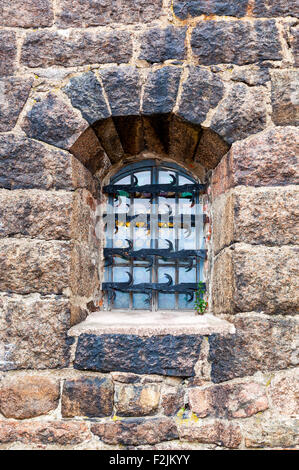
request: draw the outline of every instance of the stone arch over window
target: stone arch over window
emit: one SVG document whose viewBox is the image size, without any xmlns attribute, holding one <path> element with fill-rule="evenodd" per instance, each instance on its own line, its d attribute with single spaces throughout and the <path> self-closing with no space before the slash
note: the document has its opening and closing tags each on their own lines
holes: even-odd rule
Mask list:
<svg viewBox="0 0 299 470">
<path fill-rule="evenodd" d="M 27 103 L 21 126 L 27 137 L 33 142 L 40 141 L 58 149 L 68 160 L 72 154 L 68 170 L 72 175 L 74 187 L 86 193 L 76 203 L 77 208 L 83 205 L 89 215 L 83 219 L 73 211 L 73 233 L 85 233 L 89 243 L 78 244 L 75 235 L 69 267 L 68 282 L 72 315 L 71 324 L 79 322 L 91 311 L 98 309 L 102 299 L 99 275 L 96 268 L 101 262 L 99 254 L 103 248 L 94 234 L 98 221 L 97 207 L 102 199 L 101 187 L 110 171 L 116 171 L 137 158 L 148 159 L 153 154 L 179 165 L 207 185 L 207 194 L 210 200 L 215 198 L 228 199 L 228 191 L 238 185 L 259 186 L 273 184 L 271 145 L 281 145 L 285 138 L 280 136 L 280 128 L 270 129 L 255 136 L 250 136 L 263 129 L 264 121 L 248 114 L 243 106 L 238 102 L 231 108 L 227 107 L 228 98 L 224 96 L 225 84 L 217 74 L 199 67 L 190 67 L 184 71 L 182 67 L 168 66 L 158 69 L 154 67 L 143 74 L 135 67 L 127 66 L 110 67 L 75 75 L 60 88 Z M 214 275 L 207 280 L 214 281 L 207 287 L 213 307 L 213 313 L 229 313 L 247 310 L 246 300 L 241 295 L 235 296 L 239 285 L 233 268 L 237 255 L 223 248 L 236 240 L 234 230 L 235 216 L 226 199 L 223 211 L 219 213 L 220 202 L 212 208 L 213 254 L 211 261 Z M 263 172 L 261 158 L 268 158 L 267 170 Z M 238 240 L 254 243 L 250 238 L 240 234 Z M 278 175 L 275 185 L 284 180 L 282 175 Z M 262 146 L 266 149 L 262 152 L 251 153 Z M 244 100 L 251 91 L 247 86 Z M 219 262 L 223 255 L 227 263 Z M 246 258 L 246 250 L 239 255 Z M 295 180 L 291 169 L 291 181 Z M 250 308 L 255 308 L 255 301 Z"/>
</svg>

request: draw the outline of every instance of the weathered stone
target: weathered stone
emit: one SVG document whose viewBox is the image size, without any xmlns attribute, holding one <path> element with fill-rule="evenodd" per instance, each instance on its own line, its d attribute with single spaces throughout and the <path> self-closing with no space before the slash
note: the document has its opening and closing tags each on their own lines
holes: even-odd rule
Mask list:
<svg viewBox="0 0 299 470">
<path fill-rule="evenodd" d="M 207 2 L 206 0 L 193 0 L 189 1 L 181 0 L 174 0 L 173 5 L 173 9 L 174 13 L 178 18 L 182 19 L 186 19 L 189 17 L 195 17 L 203 15 L 233 16 L 240 17 L 245 16 L 247 12 L 248 0 L 240 0 L 237 2 L 230 0 L 211 0 Z"/>
<path fill-rule="evenodd" d="M 99 246 L 86 243 L 74 243 L 71 255 L 70 280 L 70 286 L 73 294 L 88 298 L 92 297 L 96 298 L 96 294 L 98 293 L 100 284 L 99 280 L 98 267 L 100 263 L 99 252 Z"/>
<path fill-rule="evenodd" d="M 28 294 L 34 292 L 40 292 L 44 294 L 62 294 L 63 290 L 68 287 L 69 275 L 70 242 L 62 241 L 18 240 L 20 239 L 0 239 L 0 291 L 5 291 L 23 294 Z"/>
<path fill-rule="evenodd" d="M 221 103 L 217 109 L 211 123 L 211 129 L 221 136 L 230 144 L 237 140 L 243 139 L 262 130 L 266 127 L 267 114 L 266 103 L 266 93 L 263 87 L 252 88 L 242 83 L 238 83 L 231 86 L 227 97 Z"/>
<path fill-rule="evenodd" d="M 238 448 L 241 442 L 242 437 L 240 427 L 237 425 L 231 423 L 219 421 L 212 421 L 214 422 L 199 424 L 191 423 L 178 425 L 178 428 L 180 440 L 192 442 L 214 444 L 230 448 Z"/>
<path fill-rule="evenodd" d="M 293 186 L 270 188 L 252 188 L 239 186 L 215 199 L 212 207 L 213 217 L 213 235 L 214 249 L 217 254 L 224 247 L 237 242 L 241 242 L 253 244 L 278 245 L 299 244 L 298 224 L 299 216 L 298 205 L 299 207 L 299 187 Z"/>
<path fill-rule="evenodd" d="M 2 0 L 0 26 L 16 27 L 29 28 L 51 26 L 53 23 L 53 15 L 52 2 L 49 0 L 14 0 L 14 3 L 9 0 Z"/>
<path fill-rule="evenodd" d="M 220 335 L 211 335 L 209 338 L 210 349 L 209 358 L 212 367 L 211 372 L 212 381 L 217 383 L 229 380 L 236 377 L 242 377 L 252 375 L 258 371 L 267 371 L 283 369 L 299 364 L 298 349 L 298 320 L 289 318 L 271 318 L 256 314 L 251 313 L 245 316 L 240 315 L 231 318 L 231 322 L 236 326 L 236 334 L 225 337 Z"/>
<path fill-rule="evenodd" d="M 290 246 L 276 247 L 255 246 L 239 243 L 223 250 L 215 259 L 213 274 L 213 292 L 212 297 L 214 313 L 232 313 L 254 311 L 262 311 L 269 314 L 294 314 L 299 312 L 299 291 L 298 278 L 296 274 L 299 248 Z"/>
<path fill-rule="evenodd" d="M 8 376 L 0 382 L 0 412 L 7 418 L 24 419 L 31 418 L 45 414 L 54 409 L 58 406 L 59 394 L 59 382 L 49 378 L 38 375 L 26 375 L 22 376 Z"/>
<path fill-rule="evenodd" d="M 185 38 L 187 27 L 180 27 L 168 26 L 165 28 L 158 27 L 145 30 L 140 36 L 141 47 L 140 50 L 139 59 L 147 61 L 151 63 L 157 63 L 172 59 L 179 60 L 183 60 L 186 56 Z"/>
<path fill-rule="evenodd" d="M 206 168 L 208 169 L 215 168 L 220 161 L 223 156 L 228 152 L 229 146 L 220 136 L 210 129 L 202 129 L 201 131 L 200 140 L 197 146 L 194 158 L 195 161 L 198 162 Z"/>
<path fill-rule="evenodd" d="M 272 120 L 277 125 L 293 125 L 295 126 L 299 124 L 299 73 L 295 70 L 278 70 L 271 73 L 272 93 Z"/>
<path fill-rule="evenodd" d="M 212 181 L 212 190 L 215 197 L 230 188 L 238 185 L 253 186 L 275 186 L 280 185 L 295 184 L 299 182 L 298 163 L 298 148 L 299 150 L 297 131 L 295 127 L 276 127 L 265 131 L 243 141 L 234 143 L 229 153 L 225 156 L 217 167 L 213 174 Z"/>
<path fill-rule="evenodd" d="M 136 67 L 112 67 L 101 69 L 99 73 L 103 81 L 106 94 L 107 94 L 111 110 L 113 116 L 122 116 L 139 114 L 140 110 L 140 99 L 141 87 L 139 73 Z"/>
<path fill-rule="evenodd" d="M 136 116 L 117 116 L 113 118 L 114 124 L 120 140 L 124 153 L 131 155 L 136 155 L 140 153 L 144 150 L 145 146 L 143 126 L 143 120 L 140 115 Z"/>
<path fill-rule="evenodd" d="M 160 384 L 154 384 L 133 385 L 127 384 L 123 385 L 117 384 L 115 388 L 116 397 L 115 410 L 117 416 L 126 416 L 130 417 L 151 415 L 156 412 L 159 404 L 160 394 Z"/>
<path fill-rule="evenodd" d="M 0 131 L 3 132 L 11 130 L 15 125 L 17 121 L 19 115 L 28 97 L 31 87 L 32 83 L 32 79 L 24 79 L 9 77 L 11 78 L 0 79 Z"/>
<path fill-rule="evenodd" d="M 34 188 L 47 189 L 57 189 L 71 190 L 81 187 L 87 187 L 93 194 L 96 189 L 95 183 L 89 171 L 75 158 L 70 153 L 60 150 L 51 148 L 41 143 L 22 136 L 10 134 L 2 134 L 0 137 L 0 187 L 8 189 L 30 189 Z"/>
<path fill-rule="evenodd" d="M 176 439 L 178 436 L 176 425 L 172 419 L 163 417 L 164 418 L 152 418 L 148 419 L 142 418 L 130 418 L 126 420 L 117 421 L 109 423 L 92 424 L 91 431 L 107 444 L 141 445 L 144 444 L 154 444 L 158 442 Z"/>
<path fill-rule="evenodd" d="M 70 345 L 74 339 L 67 337 L 67 332 L 70 326 L 70 318 L 69 301 L 61 296 L 57 297 L 41 297 L 38 295 L 25 296 L 8 294 L 0 294 L 0 370 L 59 368 L 67 367 L 69 363 Z"/>
<path fill-rule="evenodd" d="M 299 444 L 299 419 L 288 419 L 279 417 L 281 418 L 274 419 L 254 420 L 248 428 L 244 431 L 245 439 L 245 446 L 249 448 L 261 448 L 268 447 L 272 448 L 274 447 L 283 448 L 285 447 L 290 448 Z"/>
<path fill-rule="evenodd" d="M 269 69 L 266 64 L 265 66 L 259 66 L 253 65 L 246 67 L 235 67 L 231 73 L 231 79 L 234 81 L 243 82 L 250 86 L 254 86 L 263 85 L 270 81 L 270 76 Z"/>
<path fill-rule="evenodd" d="M 290 29 L 290 40 L 289 40 L 293 55 L 294 59 L 294 64 L 297 68 L 299 65 L 299 26 L 295 26 L 291 28 Z"/>
<path fill-rule="evenodd" d="M 101 143 L 111 162 L 114 163 L 118 162 L 124 156 L 124 152 L 121 144 L 119 136 L 116 129 L 112 118 L 108 118 L 97 122 L 93 127 L 95 132 Z"/>
<path fill-rule="evenodd" d="M 140 374 L 156 374 L 176 376 L 190 376 L 194 375 L 194 366 L 199 357 L 200 347 L 202 341 L 202 337 L 197 335 L 190 335 L 170 336 L 172 335 L 144 337 L 132 335 L 112 334 L 105 334 L 98 336 L 90 334 L 83 334 L 79 336 L 75 361 L 75 368 L 85 370 L 134 372 Z"/>
<path fill-rule="evenodd" d="M 22 124 L 22 128 L 29 137 L 40 140 L 64 149 L 69 149 L 88 125 L 84 119 L 79 117 L 67 103 L 56 96 L 50 93 L 46 98 L 39 102 L 35 103 L 31 109 L 27 114 Z"/>
<path fill-rule="evenodd" d="M 83 27 L 103 25 L 107 25 L 113 23 L 123 23 L 128 24 L 139 23 L 145 23 L 150 22 L 160 17 L 162 8 L 162 0 L 152 0 L 150 3 L 145 0 L 94 0 L 91 2 L 88 0 L 81 0 L 77 1 L 71 0 L 62 0 L 60 3 L 60 10 L 56 22 L 61 27 Z"/>
<path fill-rule="evenodd" d="M 69 149 L 69 150 L 94 176 L 97 171 L 107 167 L 107 163 L 109 160 L 94 131 L 91 127 L 88 127 L 80 136 L 75 142 Z"/>
<path fill-rule="evenodd" d="M 192 32 L 191 41 L 191 45 L 194 56 L 199 61 L 201 65 L 224 64 L 225 63 L 242 65 L 271 60 L 273 61 L 282 59 L 281 48 L 277 27 L 274 20 L 257 20 L 253 22 L 245 21 L 217 21 L 210 20 L 198 22 Z"/>
<path fill-rule="evenodd" d="M 0 442 L 3 444 L 8 443 L 19 442 L 31 445 L 35 444 L 60 445 L 76 445 L 91 437 L 87 424 L 81 422 L 63 421 L 38 421 L 20 422 L 4 420 L 0 420 Z"/>
<path fill-rule="evenodd" d="M 32 190 L 25 192 L 22 190 L 8 191 L 10 190 L 0 190 L 0 238 L 7 237 L 34 237 L 47 240 L 52 239 L 69 239 L 71 234 L 72 204 L 73 194 L 69 192 L 61 193 L 36 190 Z"/>
<path fill-rule="evenodd" d="M 164 415 L 171 416 L 176 415 L 179 410 L 184 406 L 184 399 L 185 391 L 183 387 L 179 386 L 180 387 L 169 387 L 163 391 L 162 396 L 161 404 L 163 411 Z"/>
<path fill-rule="evenodd" d="M 191 409 L 197 416 L 202 418 L 206 417 L 229 418 L 246 418 L 264 410 L 268 409 L 268 402 L 265 389 L 266 388 L 256 383 L 252 382 L 250 383 L 228 384 L 211 386 L 204 388 L 191 388 L 189 391 L 189 401 Z"/>
<path fill-rule="evenodd" d="M 255 0 L 253 5 L 252 12 L 253 15 L 259 17 L 278 17 L 293 16 L 295 17 L 299 15 L 299 11 L 298 4 L 296 0 L 275 0 L 275 3 L 268 0 Z"/>
<path fill-rule="evenodd" d="M 144 90 L 142 111 L 144 115 L 151 114 L 167 113 L 171 112 L 176 102 L 177 93 L 182 69 L 175 67 L 167 67 L 167 66 L 160 69 L 149 72 Z"/>
<path fill-rule="evenodd" d="M 92 124 L 98 120 L 107 118 L 110 114 L 104 96 L 102 88 L 95 76 L 93 72 L 88 72 L 70 79 L 68 84 L 64 89 L 65 93 L 69 96 L 73 106 L 79 109 L 85 120 L 90 124 Z"/>
<path fill-rule="evenodd" d="M 37 31 L 28 33 L 23 44 L 21 56 L 21 62 L 28 67 L 49 67 L 54 65 L 71 66 L 76 66 L 99 63 L 103 64 L 108 63 L 126 63 L 130 60 L 132 53 L 132 41 L 130 37 L 130 33 L 122 30 L 114 31 L 94 31 L 96 32 L 65 30 L 52 31 Z"/>
<path fill-rule="evenodd" d="M 71 221 L 71 238 L 80 242 L 89 244 L 90 248 L 97 245 L 99 234 L 96 233 L 97 213 L 97 201 L 87 189 L 80 189 L 73 193 Z"/>
<path fill-rule="evenodd" d="M 271 408 L 274 408 L 275 414 L 279 413 L 283 415 L 291 416 L 295 416 L 299 414 L 299 369 L 290 369 L 292 370 L 282 372 L 277 374 L 271 381 L 268 391 L 271 402 Z"/>
<path fill-rule="evenodd" d="M 209 110 L 215 108 L 223 96 L 224 88 L 222 81 L 213 73 L 201 67 L 192 67 L 189 68 L 189 73 L 188 77 L 182 86 L 181 101 L 180 99 L 178 114 L 188 121 L 196 124 L 200 124 L 204 121 Z"/>
<path fill-rule="evenodd" d="M 181 161 L 185 166 L 186 164 L 192 169 L 192 173 L 197 176 L 196 171 L 196 166 L 193 159 L 202 132 L 200 126 L 186 121 L 179 116 L 173 115 L 169 123 L 168 132 L 169 139 L 168 148 L 168 153 L 172 159 L 178 162 Z"/>
<path fill-rule="evenodd" d="M 142 382 L 141 381 L 141 378 L 142 376 L 136 374 L 123 372 L 111 372 L 111 376 L 113 380 L 113 381 L 127 384 L 138 383 Z"/>
<path fill-rule="evenodd" d="M 68 381 L 67 379 L 64 383 L 62 395 L 62 416 L 67 418 L 79 416 L 98 417 L 110 416 L 113 410 L 113 385 L 111 379 L 94 377 L 85 377 Z"/>
<path fill-rule="evenodd" d="M 0 33 L 0 76 L 13 75 L 16 67 L 17 46 L 16 43 L 16 32 L 7 30 L 2 30 Z M 3 90 L 0 90 L 1 94 L 3 93 Z"/>
</svg>

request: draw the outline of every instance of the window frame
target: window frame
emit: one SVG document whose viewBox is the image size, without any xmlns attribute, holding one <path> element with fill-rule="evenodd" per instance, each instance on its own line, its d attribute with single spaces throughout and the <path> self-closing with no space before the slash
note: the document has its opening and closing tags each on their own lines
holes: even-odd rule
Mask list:
<svg viewBox="0 0 299 470">
<path fill-rule="evenodd" d="M 126 165 L 115 173 L 110 179 L 109 184 L 113 185 L 130 175 L 130 184 L 134 184 L 134 174 L 143 171 L 151 171 L 151 184 L 158 184 L 159 171 L 170 171 L 175 173 L 177 177 L 181 176 L 186 178 L 192 183 L 202 183 L 199 179 L 193 175 L 188 171 L 176 163 L 154 159 L 148 159 Z M 107 293 L 104 297 L 103 309 L 107 311 L 136 311 L 159 312 L 167 310 L 179 312 L 186 310 L 194 310 L 194 306 L 189 308 L 180 308 L 179 303 L 179 296 L 184 294 L 178 293 L 173 293 L 175 301 L 175 306 L 168 309 L 164 308 L 159 308 L 159 293 L 153 292 L 151 297 L 151 306 L 148 308 L 134 308 L 134 293 L 129 293 L 129 308 L 116 308 L 110 304 Z M 202 195 L 197 190 L 195 198 L 195 213 L 196 217 L 202 216 L 202 222 L 200 225 L 200 232 L 195 234 L 196 250 L 205 250 L 205 236 L 203 216 L 203 208 L 204 204 Z M 158 269 L 162 266 L 166 268 L 174 267 L 175 271 L 175 276 L 174 283 L 179 284 L 178 276 L 181 261 L 179 260 L 172 262 L 160 264 L 158 257 L 153 257 L 155 258 L 153 266 L 150 272 L 149 282 L 158 282 Z M 198 257 L 195 262 L 196 276 L 196 282 L 204 282 L 204 259 Z M 139 261 L 138 265 L 134 265 L 134 260 L 130 259 L 130 264 L 126 263 L 117 263 L 117 267 L 128 267 L 133 277 L 133 268 L 140 267 L 147 268 L 149 263 Z M 104 268 L 105 272 L 106 282 L 113 282 L 113 266 L 108 266 Z M 177 235 L 179 229 L 175 228 L 176 233 L 175 235 L 174 252 L 179 251 L 179 238 Z M 158 248 L 159 239 L 157 236 L 151 237 L 151 248 Z M 159 209 L 158 196 L 154 196 L 152 206 L 156 212 Z M 105 236 L 105 247 L 112 247 L 113 239 L 107 239 Z M 113 204 L 114 195 L 108 194 L 108 204 Z M 176 213 L 177 212 L 179 196 L 176 193 L 175 198 Z M 133 200 L 133 207 L 135 196 L 130 194 L 130 208 Z M 130 230 L 130 239 L 133 240 L 132 232 L 133 228 L 131 223 Z"/>
</svg>

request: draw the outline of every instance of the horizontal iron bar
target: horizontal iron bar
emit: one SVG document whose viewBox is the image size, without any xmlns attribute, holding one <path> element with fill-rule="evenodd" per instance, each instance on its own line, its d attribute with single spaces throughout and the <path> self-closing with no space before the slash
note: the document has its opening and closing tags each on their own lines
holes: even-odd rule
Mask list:
<svg viewBox="0 0 299 470">
<path fill-rule="evenodd" d="M 177 185 L 171 184 L 150 184 L 139 186 L 132 184 L 125 185 L 125 184 L 116 185 L 112 185 L 112 184 L 104 186 L 103 191 L 107 194 L 116 194 L 122 191 L 126 192 L 130 194 L 137 193 L 143 193 L 156 194 L 172 192 L 175 193 L 194 193 L 198 192 L 202 193 L 206 191 L 206 185 L 197 183 L 192 184 Z"/>
<path fill-rule="evenodd" d="M 104 257 L 107 258 L 115 256 L 120 256 L 126 258 L 146 259 L 147 258 L 153 256 L 170 259 L 187 259 L 191 257 L 198 257 L 206 260 L 207 249 L 195 250 L 181 250 L 176 252 L 168 249 L 142 249 L 134 251 L 126 248 L 104 248 Z"/>
<path fill-rule="evenodd" d="M 107 291 L 114 290 L 122 292 L 147 293 L 153 291 L 169 293 L 187 293 L 190 291 L 194 291 L 198 290 L 198 283 L 183 283 L 175 285 L 168 285 L 168 283 L 142 283 L 134 285 L 130 285 L 125 282 L 106 282 L 102 284 L 102 290 Z M 203 282 L 202 286 L 202 290 L 205 290 L 205 285 Z"/>
</svg>

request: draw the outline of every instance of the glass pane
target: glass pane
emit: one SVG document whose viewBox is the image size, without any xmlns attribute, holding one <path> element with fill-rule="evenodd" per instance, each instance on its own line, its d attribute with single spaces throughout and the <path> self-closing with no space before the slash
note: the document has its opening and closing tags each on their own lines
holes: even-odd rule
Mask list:
<svg viewBox="0 0 299 470">
<path fill-rule="evenodd" d="M 151 303 L 147 301 L 149 300 L 149 296 L 145 294 L 139 293 L 134 293 L 133 296 L 133 308 L 136 309 L 147 310 L 151 307 Z M 146 271 L 146 267 L 134 267 L 133 273 L 134 279 L 134 284 L 149 283 L 150 281 L 150 272 Z"/>
<path fill-rule="evenodd" d="M 173 178 L 177 177 L 176 176 L 176 174 L 174 171 L 168 170 L 170 171 L 164 170 L 159 170 L 159 175 L 158 180 L 159 178 L 159 184 L 169 184 L 173 182 Z"/>
<path fill-rule="evenodd" d="M 194 262 L 194 267 L 190 271 L 186 272 L 186 269 L 182 267 L 179 268 L 179 282 L 182 283 L 196 283 L 196 273 L 195 260 Z M 179 309 L 194 309 L 195 294 L 193 294 L 193 298 L 190 302 L 190 298 L 191 297 L 186 294 L 179 294 Z"/>
<path fill-rule="evenodd" d="M 180 185 L 193 183 L 193 180 L 181 175 L 179 175 L 179 183 Z"/>
<path fill-rule="evenodd" d="M 158 197 L 158 212 L 160 216 L 158 224 L 158 248 L 162 249 L 169 248 L 169 244 L 166 240 L 171 241 L 173 245 L 173 249 L 175 249 L 175 234 L 174 219 L 176 212 L 176 202 L 175 198 Z"/>
<path fill-rule="evenodd" d="M 113 305 L 115 309 L 128 308 L 129 308 L 130 304 L 130 298 L 129 293 L 116 291 L 116 296 Z M 126 282 L 130 279 L 127 273 L 130 269 L 127 267 L 115 267 L 113 270 L 113 282 Z"/>
<path fill-rule="evenodd" d="M 169 310 L 171 309 L 175 309 L 175 294 L 170 294 L 158 293 L 158 308 L 161 309 Z M 175 284 L 175 268 L 166 266 L 158 268 L 158 282 L 161 283 L 165 283 L 169 280 L 165 277 L 165 273 L 171 276 L 173 281 L 173 284 Z"/>
<path fill-rule="evenodd" d="M 130 176 L 131 175 L 127 176 L 121 179 L 114 183 L 112 184 L 117 184 L 115 185 L 122 184 L 130 184 Z"/>
<path fill-rule="evenodd" d="M 135 175 L 138 181 L 138 185 L 141 186 L 149 184 L 151 184 L 151 171 L 142 171 L 140 172 L 136 172 Z"/>
</svg>

